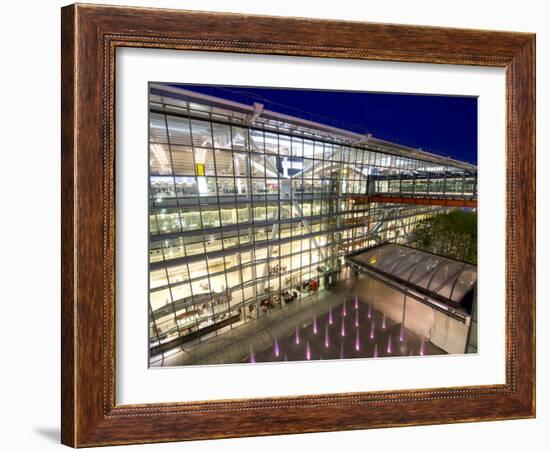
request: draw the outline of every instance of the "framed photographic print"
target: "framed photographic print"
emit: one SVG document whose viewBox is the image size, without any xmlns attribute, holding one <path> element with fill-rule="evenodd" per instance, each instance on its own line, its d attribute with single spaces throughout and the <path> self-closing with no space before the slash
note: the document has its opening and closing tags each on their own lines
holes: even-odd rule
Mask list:
<svg viewBox="0 0 550 452">
<path fill-rule="evenodd" d="M 532 34 L 75 4 L 62 9 L 62 443 L 79 447 L 535 417 L 535 38 Z"/>
</svg>

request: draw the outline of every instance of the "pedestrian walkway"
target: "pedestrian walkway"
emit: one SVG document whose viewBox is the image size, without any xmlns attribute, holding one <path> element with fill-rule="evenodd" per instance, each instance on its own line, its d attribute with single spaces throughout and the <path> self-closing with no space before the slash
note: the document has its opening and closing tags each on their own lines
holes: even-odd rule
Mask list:
<svg viewBox="0 0 550 452">
<path fill-rule="evenodd" d="M 164 366 L 229 364 L 248 362 L 262 362 L 379 357 L 441 354 L 446 353 L 419 335 L 402 326 L 400 321 L 401 315 L 393 315 L 392 304 L 401 305 L 401 301 L 394 302 L 385 297 L 389 304 L 385 314 L 376 308 L 381 304 L 382 286 L 374 292 L 366 283 L 366 278 L 344 280 L 335 288 L 314 294 L 269 315 L 243 325 L 224 334 L 166 358 L 157 364 Z M 356 287 L 361 295 L 355 300 Z"/>
</svg>

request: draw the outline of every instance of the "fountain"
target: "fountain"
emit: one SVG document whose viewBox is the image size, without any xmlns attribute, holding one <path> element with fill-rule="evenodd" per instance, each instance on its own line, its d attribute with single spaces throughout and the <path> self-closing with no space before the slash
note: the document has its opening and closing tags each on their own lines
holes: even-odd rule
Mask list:
<svg viewBox="0 0 550 452">
<path fill-rule="evenodd" d="M 358 296 L 358 292 L 356 290 L 355 294 L 354 307 L 356 310 L 359 308 Z"/>
<path fill-rule="evenodd" d="M 343 317 L 345 300 L 341 299 L 339 304 L 335 304 L 318 313 L 313 309 L 307 311 L 305 319 L 294 321 L 284 335 L 276 334 L 274 330 L 271 337 L 264 336 L 267 342 L 261 350 L 253 339 L 248 339 L 244 344 L 245 351 L 247 341 L 249 346 L 249 353 L 242 357 L 240 362 L 255 363 L 293 361 L 311 361 L 323 359 L 347 359 L 364 357 L 381 358 L 403 356 L 421 356 L 433 353 L 429 339 L 416 334 L 413 330 L 409 330 L 401 320 L 378 311 L 374 305 L 363 299 L 359 300 L 355 310 L 355 297 L 359 295 L 354 291 L 348 294 L 345 306 L 347 317 Z M 371 315 L 367 320 L 367 313 Z M 329 322 L 331 316 L 333 324 Z"/>
<path fill-rule="evenodd" d="M 249 344 L 249 362 L 252 363 L 256 363 L 255 356 L 253 349 L 251 344 Z"/>
<path fill-rule="evenodd" d="M 371 319 L 372 315 L 372 308 L 370 303 L 368 306 L 368 313 L 367 315 L 368 319 Z"/>
<path fill-rule="evenodd" d="M 347 316 L 347 314 L 346 301 L 344 301 L 342 309 L 342 316 L 345 317 Z"/>
<path fill-rule="evenodd" d="M 333 323 L 332 306 L 330 306 L 329 311 L 328 321 L 331 326 Z"/>
</svg>

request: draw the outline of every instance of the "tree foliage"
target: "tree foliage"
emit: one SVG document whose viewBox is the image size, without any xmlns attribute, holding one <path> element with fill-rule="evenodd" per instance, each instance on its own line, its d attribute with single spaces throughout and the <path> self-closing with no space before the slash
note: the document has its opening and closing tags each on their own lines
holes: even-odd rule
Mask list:
<svg viewBox="0 0 550 452">
<path fill-rule="evenodd" d="M 470 210 L 455 209 L 447 213 L 439 214 L 420 222 L 412 233 L 410 245 L 416 248 L 437 254 L 472 263 L 477 265 L 477 212 Z"/>
</svg>

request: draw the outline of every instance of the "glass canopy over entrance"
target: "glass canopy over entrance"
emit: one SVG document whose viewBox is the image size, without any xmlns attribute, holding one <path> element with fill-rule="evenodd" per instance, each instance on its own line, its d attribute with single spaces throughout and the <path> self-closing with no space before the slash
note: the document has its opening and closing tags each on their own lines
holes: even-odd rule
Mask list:
<svg viewBox="0 0 550 452">
<path fill-rule="evenodd" d="M 394 244 L 383 244 L 353 253 L 347 257 L 348 262 L 353 263 L 356 269 L 378 277 L 407 292 L 415 298 L 419 298 L 455 316 L 462 317 L 471 315 L 474 296 L 477 280 L 477 269 L 474 265 L 422 251 L 402 245 Z"/>
</svg>

